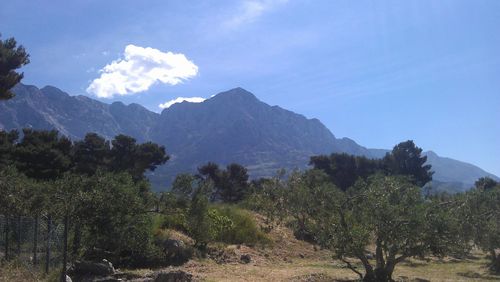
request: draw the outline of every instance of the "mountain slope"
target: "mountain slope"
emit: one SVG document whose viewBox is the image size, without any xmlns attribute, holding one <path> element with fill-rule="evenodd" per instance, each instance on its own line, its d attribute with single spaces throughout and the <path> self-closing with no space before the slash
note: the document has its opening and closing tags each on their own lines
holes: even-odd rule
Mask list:
<svg viewBox="0 0 500 282">
<path fill-rule="evenodd" d="M 240 88 L 236 88 L 219 94 L 203 103 L 187 103 L 175 104 L 161 113 L 160 121 L 154 131 L 153 140 L 165 145 L 174 154 L 172 161 L 166 168 L 188 168 L 194 171 L 198 165 L 210 161 L 225 164 L 233 162 L 239 162 L 249 167 L 252 171 L 254 176 L 264 176 L 272 174 L 281 167 L 291 168 L 296 167 L 303 167 L 307 164 L 309 156 L 316 154 L 327 153 L 335 150 L 337 141 L 332 133 L 317 119 L 309 119 L 276 106 L 272 107 L 260 101 L 252 94 Z"/>
<path fill-rule="evenodd" d="M 492 174 L 485 171 L 478 167 L 471 164 L 448 158 L 438 156 L 434 151 L 428 151 L 423 154 L 427 156 L 427 163 L 432 165 L 432 170 L 434 171 L 432 188 L 438 191 L 457 192 L 462 192 L 472 187 L 475 181 L 482 177 L 489 177 L 500 182 L 500 178 Z"/>
<path fill-rule="evenodd" d="M 141 142 L 150 140 L 166 146 L 168 153 L 173 157 L 167 163 L 149 176 L 155 187 L 164 189 L 178 172 L 194 172 L 199 165 L 212 161 L 225 165 L 231 162 L 237 162 L 246 165 L 253 177 L 269 176 L 274 174 L 278 168 L 305 168 L 311 155 L 341 152 L 375 158 L 381 157 L 388 151 L 381 149 L 368 149 L 347 138 L 337 139 L 318 119 L 308 119 L 303 116 L 276 106 L 270 106 L 260 101 L 251 93 L 241 88 L 237 88 L 218 94 L 202 103 L 191 103 L 185 102 L 173 105 L 159 114 L 152 112 L 137 104 L 125 105 L 119 101 L 109 105 L 84 96 L 72 96 L 54 87 L 48 86 L 40 89 L 20 84 L 14 90 L 16 97 L 8 101 L 0 102 L 0 129 L 21 129 L 25 127 L 32 127 L 38 129 L 56 129 L 63 134 L 74 139 L 80 139 L 88 132 L 95 132 L 109 139 L 120 133 L 132 136 Z M 478 178 L 484 176 L 495 177 L 473 165 L 438 156 L 432 152 L 428 152 L 428 162 L 433 166 L 435 183 L 444 183 L 448 189 L 462 190 L 470 186 Z"/>
<path fill-rule="evenodd" d="M 126 106 L 121 103 L 114 103 L 110 105 L 91 99 L 85 96 L 72 96 L 50 85 L 38 90 L 35 86 L 27 86 L 20 84 L 13 89 L 17 96 L 13 99 L 0 103 L 0 128 L 11 129 L 21 129 L 25 127 L 30 127 L 38 129 L 56 129 L 62 134 L 74 139 L 82 138 L 88 132 L 96 132 L 109 139 L 121 133 L 129 134 L 142 141 L 150 139 L 149 132 L 159 115 L 151 112 L 139 105 L 133 104 Z"/>
</svg>

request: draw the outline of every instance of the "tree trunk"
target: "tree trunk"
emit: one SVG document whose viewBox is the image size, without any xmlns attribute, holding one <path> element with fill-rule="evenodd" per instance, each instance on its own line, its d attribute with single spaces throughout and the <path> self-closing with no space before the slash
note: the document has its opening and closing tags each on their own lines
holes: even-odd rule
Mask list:
<svg viewBox="0 0 500 282">
<path fill-rule="evenodd" d="M 10 227 L 9 224 L 9 217 L 7 216 L 5 216 L 6 223 L 5 226 L 5 260 L 9 260 L 9 240 Z"/>
<path fill-rule="evenodd" d="M 61 275 L 61 282 L 65 282 L 66 281 L 67 263 L 67 251 L 68 231 L 68 227 L 69 219 L 67 213 L 64 218 L 64 230 L 63 249 L 63 263 Z"/>
<path fill-rule="evenodd" d="M 365 274 L 363 278 L 363 281 L 368 282 L 378 281 L 376 279 L 376 274 L 373 269 L 373 268 L 366 257 L 366 256 L 362 255 L 364 256 L 358 256 L 358 257 L 361 261 L 365 269 Z"/>
<path fill-rule="evenodd" d="M 365 276 L 363 277 L 363 281 L 368 282 L 386 282 L 393 281 L 392 276 L 395 266 L 395 262 L 388 261 L 385 265 L 384 267 L 377 267 L 374 269 L 366 269 L 365 267 Z"/>
<path fill-rule="evenodd" d="M 73 240 L 72 253 L 73 257 L 75 257 L 77 256 L 80 249 L 81 237 L 81 229 L 80 224 L 77 219 L 76 223 L 75 221 L 73 221 L 75 224 L 74 236 Z"/>
<path fill-rule="evenodd" d="M 491 251 L 490 249 L 491 263 L 490 269 L 495 273 L 500 273 L 500 253 L 498 256 L 496 253 L 495 249 L 492 249 Z"/>
<path fill-rule="evenodd" d="M 49 273 L 50 255 L 50 250 L 51 232 L 51 224 L 52 224 L 50 215 L 48 215 L 47 222 L 47 233 L 46 250 L 45 267 L 45 271 L 47 275 Z"/>
<path fill-rule="evenodd" d="M 16 230 L 17 248 L 16 252 L 18 257 L 20 257 L 21 253 L 21 216 L 17 216 Z"/>
<path fill-rule="evenodd" d="M 34 219 L 34 228 L 33 247 L 33 264 L 36 265 L 38 264 L 38 255 L 37 257 L 38 251 L 38 233 L 39 217 L 37 213 Z"/>
</svg>

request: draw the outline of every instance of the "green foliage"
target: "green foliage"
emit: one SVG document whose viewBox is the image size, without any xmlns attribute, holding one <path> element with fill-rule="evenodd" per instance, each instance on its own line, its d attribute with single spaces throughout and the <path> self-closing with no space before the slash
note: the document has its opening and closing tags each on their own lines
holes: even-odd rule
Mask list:
<svg viewBox="0 0 500 282">
<path fill-rule="evenodd" d="M 83 241 L 86 248 L 86 255 L 90 257 L 97 255 L 101 252 L 114 254 L 110 260 L 119 265 L 131 265 L 139 263 L 146 257 L 151 248 L 151 236 L 152 222 L 143 201 L 139 195 L 140 189 L 128 174 L 98 173 L 89 179 L 84 185 L 92 188 L 84 193 L 78 216 L 84 227 Z"/>
<path fill-rule="evenodd" d="M 264 244 L 270 243 L 267 237 L 260 229 L 257 225 L 251 213 L 238 207 L 225 205 L 226 206 L 218 206 L 211 210 L 210 211 L 211 215 L 216 231 L 215 239 L 217 241 L 229 244 L 241 244 L 254 245 L 259 243 Z"/>
<path fill-rule="evenodd" d="M 211 198 L 214 200 L 221 200 L 227 203 L 235 203 L 243 200 L 248 194 L 250 189 L 248 181 L 249 176 L 246 168 L 238 164 L 233 163 L 228 165 L 224 171 L 220 169 L 217 164 L 209 162 L 205 165 L 198 168 L 200 178 L 205 177 L 205 180 L 211 180 L 214 184 L 215 191 Z"/>
<path fill-rule="evenodd" d="M 365 157 L 349 155 L 344 153 L 340 154 L 332 154 L 328 156 L 323 155 L 311 157 L 310 164 L 316 169 L 324 171 L 330 178 L 331 182 L 345 192 L 349 187 L 353 186 L 358 179 L 364 179 L 376 173 L 383 173 L 387 175 L 402 175 L 410 177 L 411 182 L 421 187 L 431 180 L 433 172 L 430 171 L 431 165 L 424 165 L 428 158 L 421 155 L 422 149 L 415 146 L 412 140 L 397 144 L 389 154 L 388 152 L 383 159 L 369 159 Z"/>
<path fill-rule="evenodd" d="M 14 152 L 17 168 L 29 177 L 39 180 L 53 180 L 59 177 L 71 168 L 71 154 L 72 145 L 71 141 L 67 138 L 59 136 L 56 130 L 47 131 L 43 130 L 38 131 L 30 129 L 23 129 L 23 140 L 17 144 Z"/>
<path fill-rule="evenodd" d="M 490 269 L 495 272 L 500 273 L 500 254 L 497 252 L 500 247 L 500 183 L 495 186 L 487 188 L 483 185 L 478 185 L 478 188 L 467 192 L 464 196 L 465 203 L 462 217 L 468 218 L 464 222 L 464 236 L 473 240 L 475 244 L 490 255 Z M 475 183 L 480 183 L 483 181 L 479 181 Z"/>
<path fill-rule="evenodd" d="M 277 175 L 270 179 L 261 179 L 252 183 L 254 192 L 241 204 L 250 209 L 258 212 L 264 215 L 264 222 L 267 226 L 262 226 L 264 230 L 269 231 L 274 228 L 274 224 L 281 224 L 286 216 L 287 201 L 286 203 L 287 188 L 286 190 L 287 183 L 283 178 L 286 171 L 282 170 L 277 173 Z"/>
<path fill-rule="evenodd" d="M 89 133 L 85 135 L 84 140 L 77 141 L 74 143 L 73 154 L 74 172 L 81 174 L 91 175 L 95 174 L 97 170 L 105 170 L 108 165 L 108 160 L 110 152 L 110 143 L 102 137 L 95 133 Z"/>
<path fill-rule="evenodd" d="M 412 183 L 420 187 L 424 186 L 428 182 L 432 180 L 432 176 L 431 165 L 425 165 L 427 158 L 426 156 L 421 156 L 422 149 L 416 146 L 413 141 L 409 140 L 400 143 L 394 147 L 391 153 L 386 155 L 383 160 L 384 165 L 389 175 L 404 175 L 409 176 Z"/>
<path fill-rule="evenodd" d="M 187 216 L 184 212 L 180 212 L 172 213 L 168 213 L 163 215 L 161 224 L 161 228 L 170 229 L 174 229 L 182 232 L 187 233 L 189 232 L 189 228 L 188 223 Z"/>
<path fill-rule="evenodd" d="M 365 270 L 364 275 L 355 269 L 351 268 L 367 281 L 387 281 L 391 279 L 395 266 L 402 261 L 409 257 L 424 257 L 430 254 L 441 256 L 455 252 L 466 243 L 461 241 L 459 235 L 458 221 L 453 217 L 453 206 L 443 210 L 438 203 L 424 200 L 419 187 L 414 185 L 404 178 L 377 175 L 371 177 L 366 181 L 359 181 L 346 193 L 337 193 L 331 207 L 323 209 L 314 219 L 316 223 L 319 241 L 326 247 L 333 250 L 338 257 L 346 262 L 345 257 L 357 257 L 363 265 Z M 372 265 L 367 256 L 365 251 L 369 244 L 375 240 L 376 250 L 375 256 L 376 264 Z"/>
<path fill-rule="evenodd" d="M 186 200 L 191 199 L 192 196 L 196 188 L 195 186 L 196 184 L 196 177 L 190 174 L 186 173 L 182 174 L 177 175 L 172 185 L 172 191 L 176 196 L 182 200 Z"/>
<path fill-rule="evenodd" d="M 154 171 L 158 165 L 164 164 L 169 158 L 165 151 L 164 147 L 151 142 L 147 142 L 142 144 L 136 144 L 136 140 L 130 136 L 122 135 L 117 135 L 113 141 L 112 139 L 112 147 L 109 153 L 110 159 L 110 170 L 116 172 L 120 172 L 124 171 L 131 174 L 135 181 L 143 179 L 143 175 L 146 170 Z"/>
<path fill-rule="evenodd" d="M 209 201 L 207 196 L 199 190 L 198 190 L 193 197 L 188 214 L 188 228 L 190 236 L 195 240 L 195 246 L 201 249 L 205 249 L 209 242 L 213 241 L 214 237 L 214 233 L 212 224 L 209 215 Z"/>
<path fill-rule="evenodd" d="M 375 160 L 360 156 L 355 156 L 344 153 L 339 154 L 335 153 L 328 156 L 323 155 L 317 156 L 312 156 L 310 159 L 310 164 L 316 169 L 324 171 L 330 178 L 331 182 L 343 191 L 345 191 L 355 183 L 360 178 L 366 179 L 369 176 L 381 170 L 383 166 L 381 160 Z"/>
<path fill-rule="evenodd" d="M 316 241 L 312 231 L 314 223 L 311 222 L 311 218 L 322 211 L 325 207 L 326 201 L 331 201 L 334 192 L 337 188 L 328 181 L 328 176 L 320 170 L 309 170 L 303 173 L 295 172 L 291 174 L 287 182 L 287 188 L 285 191 L 285 206 L 287 214 L 294 219 L 291 223 L 294 228 L 295 236 L 299 239 L 310 241 Z"/>
<path fill-rule="evenodd" d="M 13 164 L 15 155 L 14 156 L 14 152 L 15 144 L 19 137 L 19 134 L 17 130 L 13 130 L 11 131 L 0 131 L 0 171 L 2 170 L 9 165 Z"/>
<path fill-rule="evenodd" d="M 23 77 L 23 73 L 17 73 L 15 70 L 29 63 L 29 56 L 22 45 L 17 46 L 17 41 L 13 38 L 9 38 L 5 40 L 0 39 L 0 100 L 11 99 L 15 95 L 9 90 L 13 87 L 20 82 Z"/>
<path fill-rule="evenodd" d="M 482 177 L 477 180 L 474 185 L 476 189 L 489 190 L 493 188 L 499 184 L 499 183 L 492 179 L 488 177 Z"/>
<path fill-rule="evenodd" d="M 32 198 L 37 191 L 38 186 L 32 181 L 22 174 L 17 171 L 14 166 L 9 166 L 0 172 L 0 213 L 7 216 L 22 215 L 26 214 L 32 202 Z"/>
</svg>

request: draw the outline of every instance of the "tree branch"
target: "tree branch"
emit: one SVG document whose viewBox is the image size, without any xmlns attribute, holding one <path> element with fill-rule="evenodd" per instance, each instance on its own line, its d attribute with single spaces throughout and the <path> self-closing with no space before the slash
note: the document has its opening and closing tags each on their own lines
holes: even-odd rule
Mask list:
<svg viewBox="0 0 500 282">
<path fill-rule="evenodd" d="M 356 269 L 350 262 L 343 258 L 341 258 L 341 261 L 345 263 L 348 268 L 354 272 L 359 275 L 360 279 L 363 279 L 363 274 L 361 273 L 357 270 Z"/>
</svg>

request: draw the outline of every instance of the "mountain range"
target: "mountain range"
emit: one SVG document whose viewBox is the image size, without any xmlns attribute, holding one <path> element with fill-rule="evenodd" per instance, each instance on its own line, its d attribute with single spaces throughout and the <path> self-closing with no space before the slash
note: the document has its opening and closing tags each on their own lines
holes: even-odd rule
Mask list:
<svg viewBox="0 0 500 282">
<path fill-rule="evenodd" d="M 130 135 L 140 142 L 151 141 L 164 145 L 171 158 L 167 163 L 148 175 L 156 190 L 165 190 L 177 174 L 183 172 L 194 172 L 198 166 L 210 161 L 223 165 L 236 162 L 246 166 L 253 178 L 271 176 L 279 169 L 306 168 L 311 155 L 341 152 L 375 158 L 383 157 L 388 150 L 365 148 L 349 138 L 337 138 L 317 119 L 309 119 L 301 115 L 276 106 L 271 106 L 259 100 L 251 93 L 241 88 L 237 88 L 217 94 L 201 103 L 184 102 L 175 104 L 157 114 L 137 104 L 126 105 L 120 102 L 108 104 L 83 96 L 72 96 L 51 85 L 40 89 L 34 86 L 19 84 L 14 88 L 15 98 L 7 101 L 0 101 L 0 129 L 8 130 L 29 127 L 37 129 L 56 129 L 62 134 L 73 139 L 81 139 L 87 132 L 94 132 L 110 139 L 119 134 Z M 439 156 L 431 150 L 425 153 L 435 173 L 432 184 L 434 188 L 450 192 L 463 191 L 471 187 L 478 178 L 486 176 L 499 180 L 499 178 L 474 165 Z"/>
</svg>

